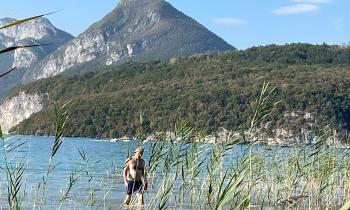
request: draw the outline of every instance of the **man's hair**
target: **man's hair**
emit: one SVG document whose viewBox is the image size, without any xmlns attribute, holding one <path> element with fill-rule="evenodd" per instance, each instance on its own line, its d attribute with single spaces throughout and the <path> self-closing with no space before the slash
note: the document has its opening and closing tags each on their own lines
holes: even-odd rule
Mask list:
<svg viewBox="0 0 350 210">
<path fill-rule="evenodd" d="M 143 155 L 144 151 L 144 148 L 140 147 L 136 149 L 135 148 L 135 153 L 139 153 L 139 154 Z"/>
</svg>

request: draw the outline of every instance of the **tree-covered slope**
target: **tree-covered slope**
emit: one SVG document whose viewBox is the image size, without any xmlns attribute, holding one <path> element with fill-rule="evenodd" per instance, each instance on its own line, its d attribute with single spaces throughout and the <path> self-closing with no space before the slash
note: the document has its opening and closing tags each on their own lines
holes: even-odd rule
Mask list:
<svg viewBox="0 0 350 210">
<path fill-rule="evenodd" d="M 38 81 L 32 84 L 20 87 L 28 93 L 39 93 L 46 94 L 46 104 L 44 109 L 23 122 L 14 129 L 19 133 L 28 134 L 52 134 L 53 122 L 53 102 L 62 103 L 69 100 L 73 100 L 66 135 L 114 137 L 126 135 L 133 135 L 135 131 L 135 121 L 140 110 L 144 110 L 149 116 L 152 122 L 151 126 L 156 130 L 166 130 L 172 128 L 175 120 L 181 118 L 185 118 L 195 126 L 210 133 L 221 127 L 229 129 L 235 129 L 240 125 L 249 120 L 263 81 L 268 81 L 277 87 L 272 100 L 284 100 L 275 114 L 268 119 L 270 125 L 269 129 L 285 127 L 295 130 L 310 123 L 303 119 L 289 120 L 286 113 L 297 112 L 310 112 L 314 118 L 315 123 L 320 124 L 333 123 L 334 127 L 345 130 L 350 130 L 350 95 L 348 91 L 350 86 L 350 49 L 324 45 L 316 46 L 301 44 L 293 44 L 284 46 L 272 46 L 253 48 L 243 51 L 205 55 L 198 55 L 169 62 L 128 63 L 96 72 L 72 76 L 62 76 Z M 20 89 L 16 88 L 11 94 L 16 95 Z"/>
</svg>

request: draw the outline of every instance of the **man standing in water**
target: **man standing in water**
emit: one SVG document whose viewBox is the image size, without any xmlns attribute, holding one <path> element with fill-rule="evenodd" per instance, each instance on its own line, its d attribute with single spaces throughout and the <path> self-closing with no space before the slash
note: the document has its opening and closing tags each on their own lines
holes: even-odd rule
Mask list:
<svg viewBox="0 0 350 210">
<path fill-rule="evenodd" d="M 145 162 L 142 158 L 143 152 L 144 154 L 144 149 L 142 148 L 137 148 L 135 151 L 134 155 L 130 157 L 125 161 L 123 173 L 124 181 L 125 186 L 127 190 L 125 199 L 123 205 L 129 205 L 131 200 L 131 196 L 135 191 L 137 196 L 138 206 L 142 206 L 144 203 L 144 198 L 143 193 L 145 192 L 143 191 L 147 189 L 147 179 L 146 175 Z"/>
</svg>

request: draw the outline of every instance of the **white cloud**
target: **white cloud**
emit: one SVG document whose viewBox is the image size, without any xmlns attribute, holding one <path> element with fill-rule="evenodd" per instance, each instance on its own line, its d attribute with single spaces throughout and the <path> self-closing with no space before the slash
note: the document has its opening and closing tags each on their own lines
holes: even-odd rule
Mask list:
<svg viewBox="0 0 350 210">
<path fill-rule="evenodd" d="M 339 17 L 337 18 L 336 18 L 334 22 L 335 28 L 336 31 L 340 32 L 344 30 L 344 19 Z"/>
<path fill-rule="evenodd" d="M 297 4 L 295 5 L 287 6 L 279 8 L 275 10 L 274 11 L 275 14 L 281 15 L 288 14 L 305 13 L 311 12 L 319 10 L 320 7 L 318 5 L 312 4 Z"/>
<path fill-rule="evenodd" d="M 247 21 L 242 19 L 226 18 L 216 18 L 212 20 L 213 23 L 218 25 L 231 26 L 237 26 L 244 25 L 248 23 Z"/>
<path fill-rule="evenodd" d="M 330 3 L 333 1 L 331 0 L 292 0 L 293 2 L 300 3 L 316 4 L 325 4 Z"/>
</svg>

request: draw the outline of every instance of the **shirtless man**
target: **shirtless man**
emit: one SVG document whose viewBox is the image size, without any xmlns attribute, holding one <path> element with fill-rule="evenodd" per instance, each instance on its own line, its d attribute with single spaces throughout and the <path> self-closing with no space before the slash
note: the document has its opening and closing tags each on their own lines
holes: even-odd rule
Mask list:
<svg viewBox="0 0 350 210">
<path fill-rule="evenodd" d="M 127 190 L 126 197 L 123 204 L 125 205 L 129 205 L 131 200 L 131 196 L 135 191 L 137 194 L 138 205 L 141 206 L 144 204 L 144 199 L 143 194 L 147 187 L 147 180 L 145 166 L 145 162 L 142 158 L 142 157 L 144 150 L 143 148 L 137 148 L 135 151 L 134 155 L 130 157 L 125 161 L 123 173 L 124 181 L 125 186 Z"/>
</svg>

